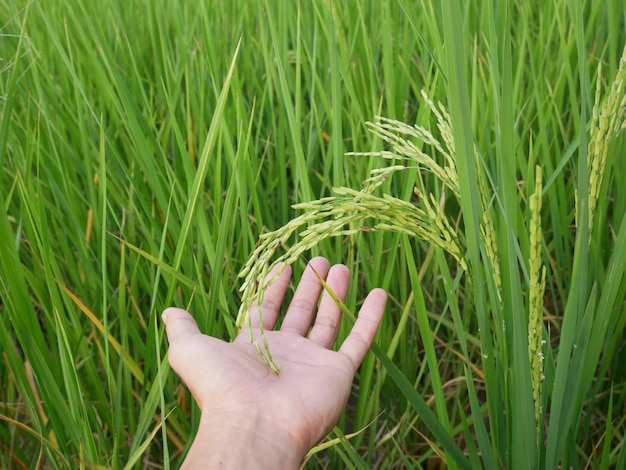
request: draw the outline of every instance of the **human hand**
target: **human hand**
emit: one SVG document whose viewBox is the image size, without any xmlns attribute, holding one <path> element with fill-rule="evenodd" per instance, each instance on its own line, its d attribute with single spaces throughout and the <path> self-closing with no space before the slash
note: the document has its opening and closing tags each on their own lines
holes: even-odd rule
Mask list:
<svg viewBox="0 0 626 470">
<path fill-rule="evenodd" d="M 386 293 L 381 289 L 374 289 L 366 298 L 351 332 L 337 352 L 331 349 L 336 338 L 341 320 L 341 309 L 323 289 L 316 271 L 341 300 L 345 299 L 350 273 L 344 265 L 330 267 L 326 259 L 319 257 L 311 260 L 304 272 L 279 330 L 272 332 L 292 274 L 289 267 L 267 288 L 261 306 L 261 321 L 270 351 L 281 372 L 277 375 L 269 369 L 250 341 L 247 327 L 242 330 L 234 342 L 230 343 L 202 334 L 190 314 L 181 309 L 169 308 L 163 314 L 170 345 L 168 355 L 170 364 L 189 388 L 202 412 L 200 428 L 184 464 L 189 467 L 221 464 L 233 468 L 243 468 L 243 462 L 253 463 L 256 468 L 295 468 L 308 450 L 323 438 L 336 423 L 347 401 L 354 375 L 370 347 L 384 312 Z M 259 335 L 259 313 L 254 305 L 250 312 L 253 334 Z"/>
</svg>

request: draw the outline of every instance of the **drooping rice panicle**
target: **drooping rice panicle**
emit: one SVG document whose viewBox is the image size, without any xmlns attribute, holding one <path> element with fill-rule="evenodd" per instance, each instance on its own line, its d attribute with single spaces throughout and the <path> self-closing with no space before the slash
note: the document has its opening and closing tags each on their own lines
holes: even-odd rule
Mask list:
<svg viewBox="0 0 626 470">
<path fill-rule="evenodd" d="M 618 70 L 604 103 L 600 104 L 602 71 L 601 63 L 598 64 L 598 72 L 596 84 L 595 101 L 593 110 L 588 148 L 589 190 L 588 200 L 589 218 L 589 230 L 593 227 L 594 214 L 599 196 L 604 175 L 607 157 L 611 141 L 626 127 L 625 113 L 626 109 L 626 91 L 624 82 L 626 77 L 626 47 L 625 47 L 620 61 Z"/>
<path fill-rule="evenodd" d="M 422 97 L 436 118 L 439 131 L 443 140 L 443 144 L 425 127 L 416 125 L 412 126 L 399 121 L 378 116 L 374 123 L 367 123 L 369 130 L 374 134 L 392 146 L 393 151 L 361 152 L 351 152 L 346 155 L 378 156 L 388 159 L 408 160 L 417 163 L 419 168 L 423 168 L 432 173 L 458 198 L 459 194 L 458 178 L 456 168 L 454 149 L 451 127 L 448 114 L 443 106 L 439 103 L 439 108 L 435 106 L 426 93 L 422 90 Z M 433 148 L 442 156 L 445 163 L 443 166 L 432 156 L 424 152 L 414 143 L 409 139 L 415 139 Z"/>
<path fill-rule="evenodd" d="M 396 172 L 411 169 L 424 169 L 432 173 L 458 198 L 460 194 L 456 169 L 452 132 L 449 115 L 440 102 L 438 108 L 423 91 L 424 100 L 437 120 L 437 126 L 442 137 L 443 144 L 427 129 L 421 126 L 412 126 L 399 121 L 378 117 L 375 123 L 368 123 L 369 130 L 390 145 L 394 151 L 356 152 L 347 155 L 377 156 L 387 159 L 415 162 L 416 166 L 393 165 L 372 170 L 361 191 L 343 187 L 333 189 L 334 196 L 306 203 L 296 204 L 294 208 L 305 212 L 277 230 L 260 236 L 258 245 L 239 275 L 246 278 L 241 286 L 242 300 L 236 322 L 237 327 L 250 326 L 250 310 L 253 304 L 261 305 L 267 284 L 266 277 L 273 268 L 281 265 L 274 278 L 278 277 L 284 267 L 293 263 L 307 251 L 328 237 L 353 235 L 361 231 L 394 231 L 424 240 L 449 252 L 467 273 L 468 267 L 455 229 L 443 211 L 443 202 L 438 204 L 433 194 L 427 193 L 416 188 L 415 193 L 421 196 L 416 204 L 386 195 L 374 196 L 374 191 Z M 260 334 L 264 343 L 263 349 L 250 329 L 250 339 L 266 362 L 276 372 L 280 371 L 272 357 L 260 325 Z M 498 267 L 493 228 L 487 213 L 484 217 L 486 227 L 484 231 L 493 265 Z M 430 146 L 443 157 L 445 164 L 441 166 L 434 157 L 422 151 L 412 140 L 412 138 Z M 292 245 L 288 244 L 294 233 L 302 227 L 306 227 Z M 280 256 L 275 255 L 280 247 L 286 248 Z M 487 204 L 483 201 L 484 211 L 487 212 Z"/>
<path fill-rule="evenodd" d="M 389 159 L 407 160 L 416 162 L 420 168 L 424 168 L 434 174 L 458 199 L 459 191 L 455 150 L 449 114 L 442 104 L 435 105 L 423 89 L 421 95 L 435 117 L 437 121 L 437 127 L 441 136 L 443 143 L 438 140 L 429 130 L 421 126 L 412 126 L 402 122 L 377 116 L 375 123 L 367 123 L 372 132 L 392 146 L 394 152 L 386 151 L 360 153 L 354 152 L 349 155 L 359 155 L 378 156 Z M 484 169 L 477 148 L 475 153 L 478 183 L 483 211 L 482 213 L 480 230 L 488 259 L 492 266 L 496 293 L 500 302 L 502 288 L 501 271 L 497 245 L 497 236 L 490 208 L 489 193 Z M 431 156 L 421 150 L 407 138 L 413 138 L 433 147 L 443 158 L 446 163 L 443 167 Z M 394 170 L 406 168 L 401 166 L 393 166 Z"/>
<path fill-rule="evenodd" d="M 278 265 L 286 266 L 294 262 L 304 253 L 328 237 L 353 235 L 361 230 L 396 231 L 423 239 L 449 252 L 466 271 L 467 266 L 457 237 L 445 215 L 440 210 L 432 197 L 424 201 L 426 211 L 413 204 L 387 195 L 381 197 L 348 188 L 336 188 L 333 196 L 310 202 L 294 205 L 295 209 L 307 211 L 278 230 L 262 235 L 258 246 L 250 257 L 240 276 L 246 276 L 241 288 L 243 293 L 241 306 L 237 319 L 237 326 L 242 327 L 253 302 L 260 304 L 266 287 L 264 280 L 270 271 Z M 299 240 L 278 257 L 273 258 L 280 246 L 286 246 L 289 240 L 296 230 L 304 226 L 308 227 L 300 233 Z M 361 224 L 361 229 L 350 229 L 344 227 L 357 223 Z M 362 225 L 367 221 L 372 221 L 372 226 Z M 279 268 L 276 278 L 283 269 Z"/>
<path fill-rule="evenodd" d="M 334 195 L 315 201 L 293 205 L 294 209 L 306 211 L 279 229 L 261 236 L 258 245 L 239 275 L 246 278 L 241 286 L 242 302 L 236 321 L 237 327 L 250 326 L 249 310 L 253 304 L 261 305 L 266 286 L 265 278 L 274 267 L 281 265 L 276 278 L 285 266 L 293 263 L 307 251 L 328 237 L 353 235 L 363 230 L 392 231 L 419 238 L 441 248 L 450 253 L 465 271 L 469 271 L 456 231 L 443 211 L 443 204 L 438 204 L 433 194 L 423 195 L 416 187 L 416 194 L 420 195 L 419 202 L 415 204 L 386 195 L 376 197 L 373 192 L 396 172 L 411 169 L 424 169 L 435 175 L 458 199 L 460 195 L 456 168 L 454 143 L 449 115 L 440 102 L 437 107 L 423 91 L 424 100 L 437 120 L 437 125 L 443 144 L 429 130 L 421 126 L 412 126 L 399 121 L 378 117 L 375 123 L 368 123 L 371 132 L 392 146 L 392 151 L 386 150 L 374 152 L 354 152 L 347 155 L 377 156 L 387 159 L 414 162 L 417 166 L 394 165 L 372 170 L 361 191 L 343 187 L 333 189 Z M 501 302 L 501 288 L 500 266 L 497 249 L 497 237 L 491 214 L 485 174 L 476 149 L 477 166 L 483 214 L 480 228 L 488 259 L 491 264 L 498 298 Z M 267 343 L 261 348 L 251 330 L 250 339 L 269 366 L 278 373 L 278 368 L 271 356 Z M 412 138 L 430 146 L 443 157 L 444 165 L 440 165 L 437 160 L 420 149 L 412 140 Z M 291 238 L 301 227 L 305 227 L 294 244 L 288 245 Z M 280 247 L 287 248 L 280 256 L 275 255 Z M 265 337 L 261 328 L 261 336 L 265 342 Z"/>
<path fill-rule="evenodd" d="M 485 249 L 488 260 L 491 264 L 494 282 L 499 302 L 502 303 L 502 287 L 501 270 L 498 249 L 497 233 L 494 224 L 488 194 L 485 172 L 481 163 L 478 151 L 476 149 L 475 153 L 477 173 L 476 172 L 482 207 L 482 216 L 480 222 L 480 232 L 482 240 L 485 245 Z"/>
</svg>

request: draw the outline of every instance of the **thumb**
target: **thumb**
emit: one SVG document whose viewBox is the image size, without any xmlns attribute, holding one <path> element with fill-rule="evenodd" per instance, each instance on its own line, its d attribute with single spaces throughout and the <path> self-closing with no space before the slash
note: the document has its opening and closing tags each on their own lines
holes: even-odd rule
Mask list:
<svg viewBox="0 0 626 470">
<path fill-rule="evenodd" d="M 166 326 L 166 332 L 170 345 L 196 334 L 201 334 L 196 322 L 192 316 L 186 310 L 172 307 L 165 310 L 162 315 L 162 319 Z"/>
</svg>

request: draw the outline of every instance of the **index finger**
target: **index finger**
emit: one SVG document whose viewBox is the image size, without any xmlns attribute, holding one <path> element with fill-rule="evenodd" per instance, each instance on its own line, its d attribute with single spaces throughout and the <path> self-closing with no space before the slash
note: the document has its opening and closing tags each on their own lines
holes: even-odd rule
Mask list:
<svg viewBox="0 0 626 470">
<path fill-rule="evenodd" d="M 354 371 L 357 370 L 371 346 L 382 319 L 384 313 L 387 296 L 386 292 L 382 289 L 374 289 L 369 293 L 360 310 L 356 321 L 347 337 L 341 346 L 338 352 L 348 357 L 354 366 Z"/>
<path fill-rule="evenodd" d="M 256 302 L 252 304 L 249 312 L 250 318 L 250 325 L 254 328 L 258 328 L 260 321 L 262 322 L 263 329 L 270 330 L 274 327 L 279 313 L 282 302 L 287 290 L 291 276 L 291 266 L 278 265 L 269 272 L 264 281 L 266 287 L 260 308 Z M 281 270 L 283 271 L 277 277 L 275 275 Z"/>
</svg>

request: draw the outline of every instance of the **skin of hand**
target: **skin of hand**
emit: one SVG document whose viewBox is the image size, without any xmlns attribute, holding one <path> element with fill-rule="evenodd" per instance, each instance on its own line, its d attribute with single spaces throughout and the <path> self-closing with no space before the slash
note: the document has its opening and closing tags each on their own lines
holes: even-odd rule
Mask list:
<svg viewBox="0 0 626 470">
<path fill-rule="evenodd" d="M 285 267 L 282 273 L 267 289 L 260 307 L 262 323 L 272 356 L 280 368 L 279 376 L 270 370 L 251 343 L 248 330 L 244 328 L 232 343 L 202 334 L 192 316 L 184 310 L 169 307 L 163 314 L 169 345 L 168 358 L 172 367 L 190 389 L 201 411 L 200 427 L 182 468 L 297 468 L 306 453 L 328 433 L 336 423 L 347 402 L 354 376 L 371 345 L 382 318 L 387 295 L 383 289 L 373 289 L 364 301 L 352 330 L 337 351 L 332 350 L 341 320 L 341 310 L 323 288 L 316 274 L 322 277 L 340 299 L 345 300 L 350 273 L 344 265 L 329 266 L 327 259 L 318 257 L 311 260 L 304 272 L 279 330 L 273 330 L 291 277 L 291 268 Z M 253 332 L 258 335 L 259 311 L 256 305 L 250 311 Z"/>
</svg>

